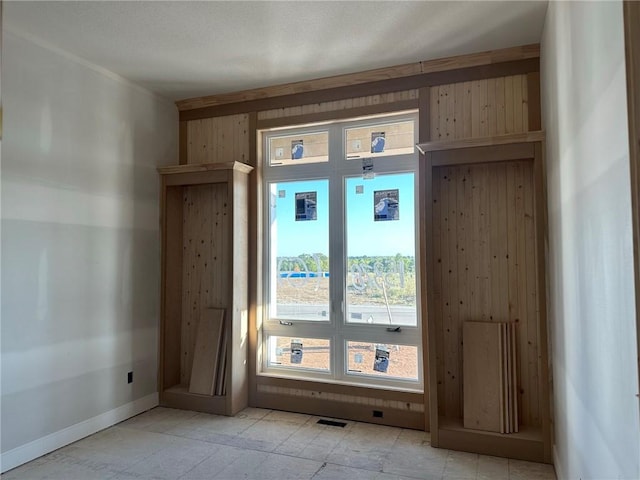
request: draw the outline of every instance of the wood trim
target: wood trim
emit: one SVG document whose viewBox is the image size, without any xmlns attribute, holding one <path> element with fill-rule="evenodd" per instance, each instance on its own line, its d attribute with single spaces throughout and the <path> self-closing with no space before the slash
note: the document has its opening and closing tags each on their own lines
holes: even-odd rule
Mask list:
<svg viewBox="0 0 640 480">
<path fill-rule="evenodd" d="M 640 85 L 640 3 L 627 0 L 623 2 L 623 15 L 625 42 L 625 52 L 627 83 L 628 124 L 629 132 L 629 151 L 631 182 L 634 263 L 635 283 L 636 322 L 638 373 L 640 384 L 640 89 L 637 85 Z"/>
<path fill-rule="evenodd" d="M 538 330 L 539 334 L 538 347 L 539 369 L 540 373 L 539 378 L 540 416 L 542 426 L 544 450 L 543 462 L 552 463 L 550 408 L 549 383 L 549 359 L 547 317 L 547 286 L 546 271 L 547 257 L 546 253 L 547 237 L 547 210 L 545 181 L 544 160 L 541 142 L 535 142 L 534 147 L 534 209 L 536 244 L 536 272 L 538 315 Z"/>
<path fill-rule="evenodd" d="M 334 418 L 412 429 L 421 429 L 423 412 L 406 411 L 384 407 L 372 406 L 312 398 L 291 396 L 287 397 L 282 395 L 263 392 L 257 392 L 257 403 L 260 408 L 290 411 L 328 418 Z M 383 418 L 373 417 L 372 410 L 383 412 Z"/>
<path fill-rule="evenodd" d="M 465 429 L 461 426 L 451 424 L 450 419 L 439 432 L 440 443 L 439 448 L 448 448 L 455 450 L 530 461 L 552 463 L 544 459 L 544 452 L 545 445 L 538 432 L 532 432 L 528 434 L 524 432 L 505 434 L 490 433 Z"/>
<path fill-rule="evenodd" d="M 197 109 L 225 104 L 237 103 L 295 94 L 391 79 L 427 73 L 439 72 L 483 65 L 534 58 L 538 58 L 540 54 L 540 44 L 533 44 L 510 48 L 424 61 L 354 73 L 323 78 L 237 92 L 193 98 L 177 101 L 176 105 L 180 111 Z"/>
<path fill-rule="evenodd" d="M 416 109 L 420 106 L 418 99 L 413 99 L 353 108 L 323 112 L 261 120 L 257 120 L 257 127 L 259 130 L 293 125 L 299 125 L 307 123 L 311 123 L 349 119 L 357 117 L 380 114 L 393 113 Z"/>
<path fill-rule="evenodd" d="M 160 175 L 169 175 L 185 173 L 216 171 L 221 171 L 236 170 L 244 173 L 248 173 L 252 171 L 254 167 L 238 162 L 224 162 L 220 163 L 194 164 L 168 166 L 156 168 Z"/>
<path fill-rule="evenodd" d="M 430 362 L 429 352 L 431 351 L 428 316 L 428 310 L 427 306 L 430 302 L 422 292 L 429 292 L 430 285 L 424 273 L 426 268 L 422 268 L 418 280 L 418 290 L 421 294 L 422 354 L 424 385 L 424 431 L 438 430 L 432 429 L 430 399 L 432 392 L 437 395 L 437 391 L 434 387 L 431 375 L 428 375 Z M 420 265 L 425 265 L 428 254 L 431 250 L 426 225 L 431 224 L 430 211 L 431 204 L 426 199 L 431 197 L 430 173 L 432 168 L 425 169 L 426 161 L 420 161 L 418 171 L 419 204 L 424 207 L 420 209 L 418 229 Z M 426 142 L 430 141 L 430 129 L 431 87 L 424 87 L 419 90 L 419 142 Z M 437 444 L 437 432 L 435 436 Z"/>
<path fill-rule="evenodd" d="M 539 58 L 535 57 L 500 63 L 492 63 L 469 67 L 426 73 L 398 78 L 379 80 L 366 83 L 350 84 L 338 87 L 244 101 L 236 103 L 227 103 L 184 110 L 180 110 L 180 120 L 190 120 L 281 108 L 348 99 L 414 89 L 430 86 L 514 75 L 521 75 L 539 71 Z"/>
<path fill-rule="evenodd" d="M 262 234 L 262 227 L 260 211 L 261 201 L 261 181 L 257 143 L 257 112 L 250 112 L 248 122 L 249 146 L 249 163 L 255 167 L 249 178 L 249 264 L 248 279 L 249 301 L 249 329 L 248 333 L 249 349 L 248 353 L 249 363 L 248 367 L 249 377 L 249 405 L 255 405 L 257 392 L 256 376 L 257 372 L 257 352 L 260 339 L 258 333 L 258 326 L 261 322 L 262 289 L 262 252 Z"/>
<path fill-rule="evenodd" d="M 257 385 L 266 385 L 278 387 L 340 394 L 354 396 L 362 396 L 376 398 L 376 399 L 416 403 L 422 403 L 423 397 L 422 393 L 373 388 L 355 385 L 349 385 L 288 378 L 259 375 L 256 379 Z"/>
<path fill-rule="evenodd" d="M 429 415 L 429 430 L 431 434 L 431 444 L 435 447 L 439 446 L 438 433 L 439 428 L 438 415 L 438 389 L 436 368 L 437 362 L 437 346 L 435 337 L 432 333 L 436 331 L 433 295 L 433 276 L 434 264 L 433 251 L 432 202 L 432 153 L 428 152 L 419 165 L 419 191 L 421 208 L 420 213 L 420 233 L 422 237 L 420 244 L 421 262 L 422 266 L 420 274 L 422 293 L 426 292 L 426 299 L 422 303 L 421 311 L 423 319 L 423 327 L 426 327 L 423 335 L 427 337 L 428 346 L 426 350 L 427 354 L 423 360 L 425 367 L 424 374 L 426 381 L 428 395 L 425 395 L 425 409 Z"/>
<path fill-rule="evenodd" d="M 528 131 L 538 131 L 542 129 L 541 120 L 541 108 L 540 85 L 540 72 L 532 72 L 527 75 L 527 96 L 528 118 Z"/>
<path fill-rule="evenodd" d="M 487 137 L 470 138 L 454 140 L 426 142 L 417 144 L 416 147 L 422 154 L 428 151 L 436 151 L 457 149 L 464 148 L 470 148 L 528 142 L 538 142 L 544 140 L 544 132 L 540 131 L 533 131 L 533 132 L 510 134 Z"/>
</svg>

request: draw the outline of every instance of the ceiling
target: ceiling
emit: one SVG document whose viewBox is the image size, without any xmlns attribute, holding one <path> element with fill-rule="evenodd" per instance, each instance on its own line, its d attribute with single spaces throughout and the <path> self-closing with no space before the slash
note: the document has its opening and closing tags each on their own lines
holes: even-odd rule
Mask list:
<svg viewBox="0 0 640 480">
<path fill-rule="evenodd" d="M 548 2 L 513 1 L 509 2 L 341 1 L 288 2 L 282 1 L 233 2 L 157 1 L 72 1 L 44 2 L 4 1 L 3 24 L 5 31 L 33 38 L 111 71 L 167 98 L 174 100 L 241 90 L 360 71 L 418 61 L 540 42 Z"/>
</svg>

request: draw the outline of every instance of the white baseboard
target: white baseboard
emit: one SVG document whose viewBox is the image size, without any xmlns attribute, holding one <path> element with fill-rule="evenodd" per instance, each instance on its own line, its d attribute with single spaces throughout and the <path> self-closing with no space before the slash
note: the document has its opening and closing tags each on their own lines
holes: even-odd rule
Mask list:
<svg viewBox="0 0 640 480">
<path fill-rule="evenodd" d="M 28 462 L 62 447 L 116 424 L 138 414 L 157 406 L 159 402 L 159 396 L 156 392 L 99 415 L 45 436 L 41 438 L 15 448 L 1 454 L 0 461 L 0 472 L 2 473 Z"/>
<path fill-rule="evenodd" d="M 565 472 L 560 461 L 556 445 L 554 443 L 553 448 L 553 461 L 557 479 L 562 480 L 566 478 Z"/>
</svg>

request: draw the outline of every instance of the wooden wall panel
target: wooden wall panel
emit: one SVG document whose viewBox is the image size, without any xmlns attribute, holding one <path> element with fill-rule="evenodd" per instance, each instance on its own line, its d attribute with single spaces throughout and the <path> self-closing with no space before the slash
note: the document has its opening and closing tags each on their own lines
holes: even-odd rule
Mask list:
<svg viewBox="0 0 640 480">
<path fill-rule="evenodd" d="M 430 111 L 431 141 L 485 137 L 513 133 L 529 132 L 528 79 L 527 75 L 514 75 L 512 76 L 493 78 L 431 87 L 431 106 Z"/>
<path fill-rule="evenodd" d="M 182 350 L 181 373 L 181 384 L 185 385 L 189 384 L 198 325 L 204 310 L 208 308 L 228 308 L 228 284 L 229 258 L 225 258 L 223 252 L 227 251 L 229 220 L 228 206 L 226 202 L 227 187 L 225 183 L 184 187 L 183 222 L 183 285 L 181 346 Z"/>
<path fill-rule="evenodd" d="M 433 171 L 433 207 L 432 211 L 434 272 L 433 297 L 438 349 L 437 366 L 439 389 L 439 415 L 451 418 L 462 417 L 462 326 L 464 321 L 475 320 L 503 322 L 512 321 L 518 324 L 518 340 L 519 416 L 523 425 L 540 425 L 540 408 L 538 404 L 538 374 L 537 307 L 535 229 L 533 183 L 533 167 L 530 161 L 436 167 Z"/>
<path fill-rule="evenodd" d="M 216 163 L 236 161 L 249 164 L 250 160 L 250 142 L 249 115 L 245 114 L 234 115 L 187 121 L 187 164 L 210 163 Z"/>
<path fill-rule="evenodd" d="M 278 118 L 291 117 L 333 111 L 349 109 L 396 102 L 408 100 L 414 100 L 418 99 L 418 89 L 411 90 L 361 97 L 350 99 L 312 104 L 269 110 L 258 112 L 258 120 L 266 120 Z"/>
</svg>

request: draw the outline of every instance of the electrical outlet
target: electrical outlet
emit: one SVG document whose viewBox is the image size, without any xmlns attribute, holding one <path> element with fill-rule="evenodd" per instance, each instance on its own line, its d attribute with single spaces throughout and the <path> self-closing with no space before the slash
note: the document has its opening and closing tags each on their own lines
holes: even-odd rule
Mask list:
<svg viewBox="0 0 640 480">
<path fill-rule="evenodd" d="M 133 371 L 129 371 L 127 375 L 127 383 L 130 384 L 133 382 Z"/>
<path fill-rule="evenodd" d="M 284 149 L 281 147 L 279 147 L 275 149 L 275 154 L 277 158 L 279 158 L 283 157 L 284 153 Z"/>
<path fill-rule="evenodd" d="M 353 149 L 357 151 L 361 150 L 362 147 L 361 140 L 354 140 L 353 143 Z"/>
</svg>

